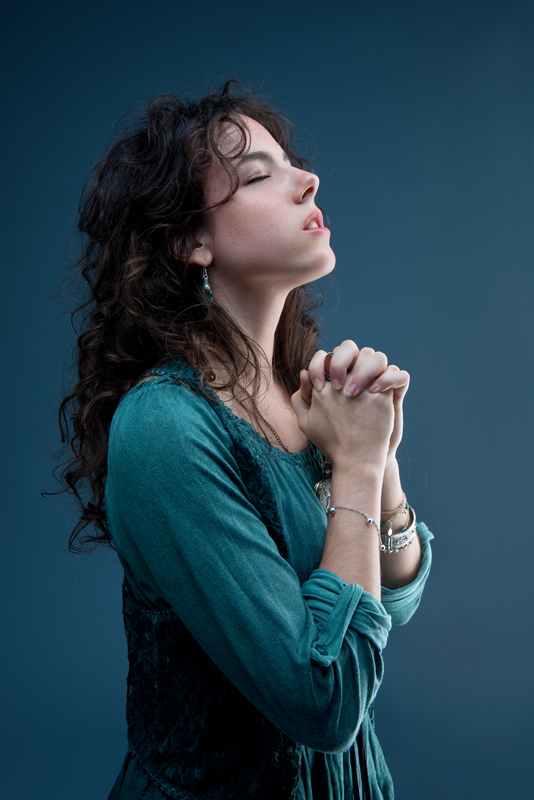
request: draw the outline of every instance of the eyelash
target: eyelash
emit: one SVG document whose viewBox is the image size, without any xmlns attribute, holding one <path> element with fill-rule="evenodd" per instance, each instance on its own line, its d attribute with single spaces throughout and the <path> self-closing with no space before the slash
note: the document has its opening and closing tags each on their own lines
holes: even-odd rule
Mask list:
<svg viewBox="0 0 534 800">
<path fill-rule="evenodd" d="M 267 175 L 263 175 L 265 176 L 259 176 L 248 181 L 247 180 L 247 185 L 253 184 L 253 183 L 261 181 L 271 176 Z"/>
</svg>

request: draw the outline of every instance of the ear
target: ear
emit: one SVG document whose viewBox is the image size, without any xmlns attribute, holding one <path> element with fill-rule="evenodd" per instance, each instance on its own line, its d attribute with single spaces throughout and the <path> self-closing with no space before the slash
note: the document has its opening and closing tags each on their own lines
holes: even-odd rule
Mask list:
<svg viewBox="0 0 534 800">
<path fill-rule="evenodd" d="M 202 267 L 207 267 L 212 263 L 213 259 L 213 254 L 207 243 L 199 243 L 197 247 L 193 251 L 189 260 L 190 263 L 195 264 Z"/>
<path fill-rule="evenodd" d="M 192 252 L 189 262 L 205 268 L 210 265 L 213 260 L 213 255 L 210 247 L 208 238 L 199 237 L 195 237 L 195 242 L 196 246 Z M 169 226 L 164 233 L 164 249 L 168 256 L 177 260 L 183 260 L 179 243 L 175 237 L 175 227 Z"/>
</svg>

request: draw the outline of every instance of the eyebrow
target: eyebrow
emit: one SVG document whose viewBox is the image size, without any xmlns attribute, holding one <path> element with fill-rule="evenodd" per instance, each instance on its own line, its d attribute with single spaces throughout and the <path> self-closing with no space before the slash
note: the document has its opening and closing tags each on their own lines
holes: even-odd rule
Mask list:
<svg viewBox="0 0 534 800">
<path fill-rule="evenodd" d="M 257 160 L 265 162 L 271 164 L 275 164 L 275 159 L 269 152 L 263 151 L 254 151 L 248 153 L 240 159 L 236 165 L 237 168 L 248 162 Z M 285 151 L 283 157 L 285 161 L 291 163 L 291 159 Z"/>
</svg>

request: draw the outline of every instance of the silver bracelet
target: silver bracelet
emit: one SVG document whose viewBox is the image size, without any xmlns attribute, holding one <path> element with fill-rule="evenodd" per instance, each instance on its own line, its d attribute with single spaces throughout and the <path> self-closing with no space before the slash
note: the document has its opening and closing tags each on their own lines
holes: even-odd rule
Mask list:
<svg viewBox="0 0 534 800">
<path fill-rule="evenodd" d="M 409 507 L 409 513 L 411 512 L 413 519 L 411 524 L 408 529 L 397 534 L 391 534 L 391 527 L 389 530 L 389 534 L 380 534 L 381 544 L 380 551 L 389 553 L 398 552 L 405 549 L 411 544 L 415 537 L 416 533 L 416 516 L 413 508 Z"/>
</svg>

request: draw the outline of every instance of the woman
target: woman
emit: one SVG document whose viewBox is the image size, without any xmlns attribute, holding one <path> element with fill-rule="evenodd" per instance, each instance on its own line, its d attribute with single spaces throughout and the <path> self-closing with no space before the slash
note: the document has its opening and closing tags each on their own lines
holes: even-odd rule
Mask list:
<svg viewBox="0 0 534 800">
<path fill-rule="evenodd" d="M 91 289 L 86 329 L 78 338 L 79 382 L 59 412 L 74 455 L 63 471 L 64 486 L 75 493 L 83 509 L 70 546 L 88 525 L 97 526 L 83 541 L 113 544 L 124 568 L 124 615 L 130 661 L 127 708 L 129 751 L 110 798 L 117 800 L 180 798 L 390 798 L 394 792 L 372 723 L 372 704 L 383 675 L 382 653 L 392 621 L 403 625 L 417 607 L 430 565 L 429 531 L 416 521 L 400 486 L 396 455 L 402 434 L 402 404 L 410 376 L 373 350 L 346 340 L 331 354 L 316 350 L 317 330 L 303 285 L 329 273 L 336 262 L 316 199 L 319 180 L 292 151 L 289 125 L 271 108 L 229 81 L 221 91 L 192 103 L 168 95 L 152 102 L 136 123 L 125 130 L 95 170 L 82 202 L 80 227 L 88 239 L 80 264 Z"/>
</svg>

